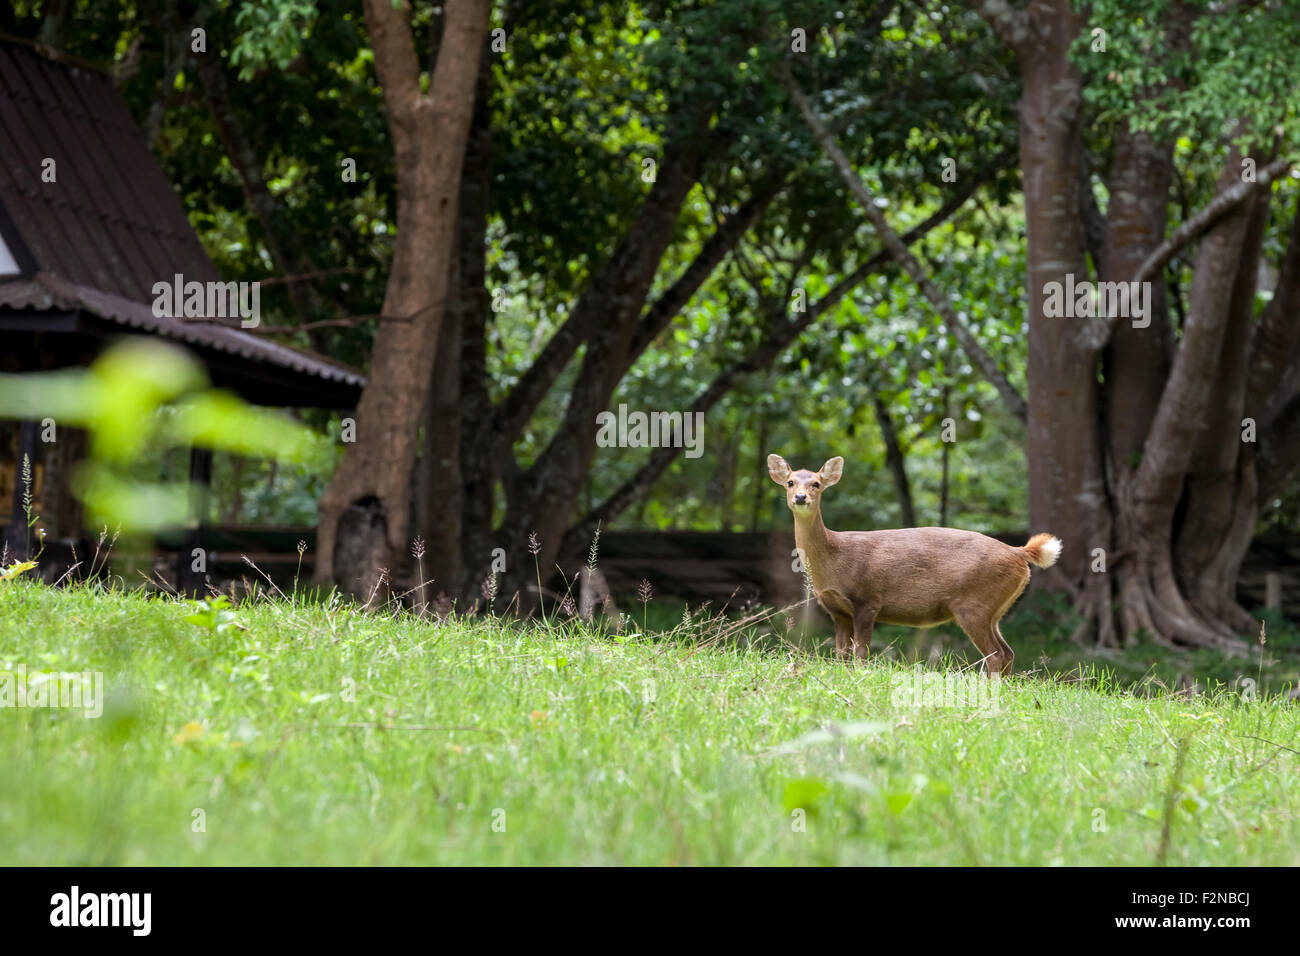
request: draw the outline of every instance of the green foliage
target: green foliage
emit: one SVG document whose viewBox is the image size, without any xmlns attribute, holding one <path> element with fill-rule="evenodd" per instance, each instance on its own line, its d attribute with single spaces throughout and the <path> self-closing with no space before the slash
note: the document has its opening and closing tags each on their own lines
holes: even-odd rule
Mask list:
<svg viewBox="0 0 1300 956">
<path fill-rule="evenodd" d="M 1235 124 L 1241 120 L 1240 141 L 1261 147 L 1277 137 L 1293 143 L 1300 132 L 1300 89 L 1293 67 L 1295 45 L 1300 41 L 1300 23 L 1292 3 L 1243 4 L 1175 3 L 1170 0 L 1091 0 L 1086 6 L 1089 28 L 1077 40 L 1071 53 L 1089 80 L 1084 95 L 1104 123 L 1123 118 L 1134 129 L 1149 130 L 1159 142 L 1181 138 L 1185 144 L 1212 148 L 1233 137 Z M 1105 30 L 1105 52 L 1095 50 L 1094 28 Z M 1175 26 L 1180 19 L 1190 24 L 1190 31 Z M 1186 42 L 1173 42 L 1170 37 L 1187 35 Z"/>
<path fill-rule="evenodd" d="M 133 466 L 147 450 L 151 455 L 170 448 L 205 447 L 296 462 L 323 464 L 332 451 L 315 433 L 276 414 L 250 407 L 231 393 L 209 389 L 204 369 L 184 352 L 155 339 L 135 339 L 110 347 L 85 371 L 0 376 L 0 417 L 35 420 L 49 417 L 62 424 L 83 427 L 89 432 L 90 458 L 77 469 L 73 485 L 86 506 L 88 520 L 133 531 L 151 531 L 190 523 L 190 488 L 182 482 L 147 482 L 132 477 Z"/>
<path fill-rule="evenodd" d="M 309 37 L 317 12 L 317 5 L 307 0 L 262 0 L 240 6 L 235 16 L 235 24 L 240 32 L 230 54 L 232 64 L 239 66 L 239 79 L 247 81 L 253 78 L 257 68 L 272 65 L 281 70 L 289 66 L 299 53 L 301 41 Z"/>
<path fill-rule="evenodd" d="M 185 621 L 207 630 L 215 635 L 231 627 L 242 627 L 237 623 L 235 613 L 231 606 L 229 598 L 223 595 L 196 602 L 196 611 L 184 617 Z"/>
<path fill-rule="evenodd" d="M 951 158 L 960 182 L 1008 156 L 981 196 L 916 250 L 962 317 L 1016 385 L 1023 384 L 1024 227 L 1016 162 L 1018 72 L 1012 56 L 967 4 L 744 0 L 599 4 L 564 2 L 497 6 L 491 23 L 506 30 L 506 50 L 489 54 L 491 117 L 487 291 L 502 294 L 487 333 L 489 393 L 498 400 L 518 381 L 630 230 L 651 187 L 642 176 L 644 159 L 663 163 L 698 148 L 707 160 L 656 275 L 652 299 L 681 275 L 716 227 L 771 176 L 786 186 L 744 241 L 623 380 L 614 400 L 636 408 L 685 410 L 720 370 L 746 356 L 775 321 L 790 320 L 789 286 L 815 299 L 877 251 L 880 245 L 789 102 L 781 77 L 785 67 L 811 96 L 900 232 L 920 221 L 952 193 L 941 171 Z M 897 423 L 922 522 L 938 521 L 943 417 L 956 419 L 959 440 L 950 447 L 949 522 L 982 530 L 1023 525 L 1026 491 L 1019 431 L 908 280 L 888 265 L 812 328 L 773 366 L 747 378 L 709 415 L 705 458 L 675 462 L 648 497 L 613 526 L 756 529 L 787 520 L 766 486 L 762 457 L 776 447 L 802 458 L 844 453 L 854 474 L 827 507 L 841 526 L 882 527 L 897 524 L 897 507 L 872 410 L 872 397 L 882 396 Z M 392 149 L 363 15 L 353 0 L 270 0 L 252 5 L 210 0 L 196 14 L 227 74 L 234 122 L 257 150 L 262 175 L 281 207 L 279 224 L 302 259 L 326 271 L 312 282 L 331 315 L 374 316 L 383 302 L 396 224 Z M 1186 51 L 1168 49 L 1169 0 L 1094 0 L 1073 53 L 1085 80 L 1085 144 L 1091 169 L 1103 175 L 1121 123 L 1151 129 L 1173 145 L 1180 167 L 1174 225 L 1210 198 L 1236 118 L 1257 151 L 1280 128 L 1280 149 L 1295 141 L 1297 93 L 1291 54 L 1300 38 L 1293 4 L 1182 4 L 1194 17 Z M 156 151 L 219 268 L 231 280 L 272 278 L 265 223 L 250 206 L 197 76 L 183 63 L 181 90 L 168 91 Z M 68 52 L 123 69 L 119 82 L 134 115 L 142 120 L 158 102 L 167 64 L 158 7 L 102 8 L 81 0 L 69 22 Z M 272 469 L 218 458 L 214 487 L 234 521 L 310 523 L 330 466 Z M 583 352 L 579 352 L 515 445 L 519 465 L 528 468 L 555 433 Z M 360 365 L 370 353 L 374 325 L 359 319 L 353 327 L 292 334 L 288 339 Z M 596 505 L 644 464 L 645 452 L 601 449 L 581 498 Z M 441 23 L 437 4 L 415 2 L 414 47 L 425 64 Z M 268 325 L 297 325 L 286 282 L 263 285 Z M 6 32 L 35 36 L 42 11 L 28 3 L 0 13 Z M 1264 255 L 1276 263 L 1293 209 L 1275 202 Z M 1296 527 L 1300 508 L 1289 491 L 1265 513 L 1270 527 Z M 791 54 L 791 30 L 807 30 L 808 53 Z M 341 181 L 342 159 L 356 160 L 358 183 Z M 1091 51 L 1093 26 L 1107 30 L 1106 52 Z M 1186 295 L 1191 271 L 1178 261 L 1173 268 Z"/>
</svg>

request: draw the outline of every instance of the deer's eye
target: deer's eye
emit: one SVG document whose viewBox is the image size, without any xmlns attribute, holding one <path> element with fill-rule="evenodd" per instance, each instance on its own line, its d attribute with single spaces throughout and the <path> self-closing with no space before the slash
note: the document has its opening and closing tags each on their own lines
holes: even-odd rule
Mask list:
<svg viewBox="0 0 1300 956">
<path fill-rule="evenodd" d="M 794 480 L 789 480 L 787 483 L 788 487 L 793 487 L 794 482 L 792 481 Z"/>
<path fill-rule="evenodd" d="M 820 488 L 820 483 L 818 482 L 814 482 L 812 486 L 813 488 L 818 489 Z"/>
</svg>

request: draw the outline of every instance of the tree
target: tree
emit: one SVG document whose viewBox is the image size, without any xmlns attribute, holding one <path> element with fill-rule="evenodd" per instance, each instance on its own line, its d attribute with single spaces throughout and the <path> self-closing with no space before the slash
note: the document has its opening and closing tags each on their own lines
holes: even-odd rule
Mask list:
<svg viewBox="0 0 1300 956">
<path fill-rule="evenodd" d="M 366 0 L 365 13 L 396 160 L 397 239 L 369 369 L 368 383 L 357 408 L 355 436 L 319 504 L 316 579 L 360 593 L 371 593 L 380 570 L 403 562 L 408 547 L 412 471 L 417 458 L 419 417 L 425 407 L 445 309 L 455 238 L 461 173 L 490 8 L 488 0 L 452 0 L 448 5 L 427 94 L 421 90 L 421 70 L 411 31 L 409 3 Z"/>
<path fill-rule="evenodd" d="M 1165 642 L 1232 647 L 1253 621 L 1235 601 L 1236 576 L 1262 507 L 1262 484 L 1275 491 L 1295 468 L 1299 310 L 1295 309 L 1297 227 L 1293 224 L 1272 299 L 1257 318 L 1257 268 L 1273 210 L 1271 185 L 1287 168 L 1286 148 L 1294 148 L 1296 95 L 1285 52 L 1300 38 L 1290 13 L 1266 4 L 1202 8 L 1180 3 L 1098 2 L 1083 15 L 1067 0 L 1030 0 L 1020 9 L 1000 0 L 983 0 L 973 5 L 1016 55 L 1021 73 L 1020 135 L 1028 250 L 1027 293 L 1030 516 L 1034 528 L 1049 528 L 1067 543 L 1052 584 L 1078 598 L 1089 628 L 1104 645 L 1148 635 Z M 1088 258 L 1102 281 L 1155 281 L 1145 317 L 1112 313 L 1065 320 L 1052 309 L 1052 291 L 1088 279 Z M 1212 162 L 1219 166 L 1209 200 L 1199 214 L 1184 207 L 1184 225 L 1166 239 L 1170 183 L 1182 198 L 1195 191 L 1196 173 Z M 1102 213 L 1093 190 L 1092 150 L 1109 152 L 1108 208 Z M 1195 254 L 1166 272 L 1166 263 L 1195 239 Z M 1119 122 L 1091 122 L 1118 113 Z"/>
</svg>

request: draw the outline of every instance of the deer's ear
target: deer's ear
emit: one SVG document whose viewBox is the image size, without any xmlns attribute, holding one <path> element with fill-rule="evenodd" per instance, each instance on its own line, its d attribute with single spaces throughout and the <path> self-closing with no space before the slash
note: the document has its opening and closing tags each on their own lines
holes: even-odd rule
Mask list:
<svg viewBox="0 0 1300 956">
<path fill-rule="evenodd" d="M 788 464 L 781 456 L 774 454 L 769 454 L 767 461 L 769 470 L 769 474 L 773 481 L 779 484 L 784 485 L 788 478 L 791 470 Z"/>
<path fill-rule="evenodd" d="M 825 463 L 819 473 L 823 483 L 828 487 L 838 482 L 842 475 L 842 471 L 844 462 L 842 457 L 836 456 Z"/>
</svg>

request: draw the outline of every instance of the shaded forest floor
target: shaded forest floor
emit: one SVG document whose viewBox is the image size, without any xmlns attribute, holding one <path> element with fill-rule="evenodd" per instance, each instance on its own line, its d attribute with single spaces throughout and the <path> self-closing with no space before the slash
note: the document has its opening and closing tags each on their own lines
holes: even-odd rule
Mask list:
<svg viewBox="0 0 1300 956">
<path fill-rule="evenodd" d="M 0 821 L 7 836 L 0 864 L 1157 864 L 1300 864 L 1300 707 L 1280 696 L 1221 688 L 1206 694 L 1173 693 L 1148 680 L 1130 693 L 1094 663 L 1068 676 L 1037 666 L 1029 638 L 1041 611 L 1027 602 L 1005 628 L 1025 674 L 992 684 L 950 659 L 925 670 L 898 661 L 912 632 L 879 633 L 876 646 L 897 648 L 864 664 L 845 665 L 697 613 L 656 635 L 652 615 L 671 612 L 663 601 L 644 608 L 651 636 L 575 624 L 522 624 L 490 618 L 442 623 L 277 598 L 196 614 L 194 603 L 86 588 L 55 590 L 21 580 L 0 582 L 0 671 L 102 671 L 105 703 L 98 719 L 73 709 L 12 707 L 0 710 Z M 1236 662 L 1267 688 L 1278 636 L 1263 658 Z"/>
</svg>

